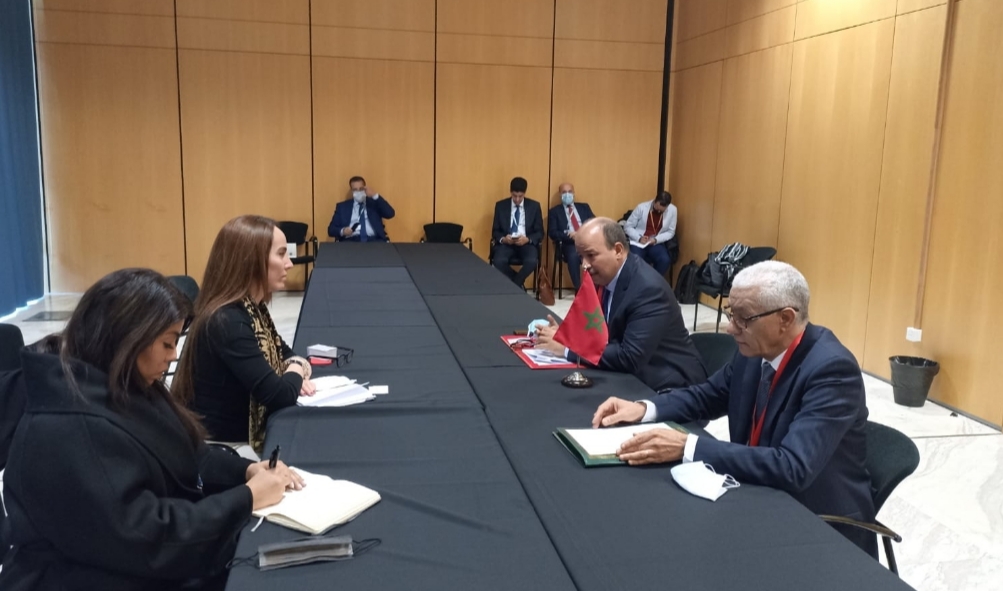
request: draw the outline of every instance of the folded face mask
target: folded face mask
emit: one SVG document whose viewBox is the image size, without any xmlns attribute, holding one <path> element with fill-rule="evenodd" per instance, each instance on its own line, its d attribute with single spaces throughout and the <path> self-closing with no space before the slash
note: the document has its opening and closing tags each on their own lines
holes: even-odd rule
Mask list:
<svg viewBox="0 0 1003 591">
<path fill-rule="evenodd" d="M 527 334 L 530 336 L 535 336 L 537 333 L 537 327 L 546 327 L 550 325 L 548 320 L 541 319 L 537 319 L 530 322 L 527 329 Z"/>
<path fill-rule="evenodd" d="M 681 464 L 672 468 L 670 472 L 674 481 L 690 494 L 710 500 L 715 501 L 730 489 L 740 487 L 739 483 L 729 475 L 716 473 L 711 466 L 700 461 Z"/>
</svg>

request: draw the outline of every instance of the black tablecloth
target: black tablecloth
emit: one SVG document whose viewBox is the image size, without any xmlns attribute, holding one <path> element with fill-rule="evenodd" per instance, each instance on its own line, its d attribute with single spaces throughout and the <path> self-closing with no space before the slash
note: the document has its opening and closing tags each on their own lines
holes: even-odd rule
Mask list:
<svg viewBox="0 0 1003 591">
<path fill-rule="evenodd" d="M 351 561 L 312 565 L 262 573 L 247 565 L 233 568 L 227 588 L 236 590 L 295 589 L 509 590 L 528 589 L 571 590 L 575 588 L 479 408 L 424 404 L 368 405 L 337 409 L 338 413 L 315 413 L 313 408 L 284 410 L 270 420 L 265 449 L 281 444 L 283 455 L 305 470 L 350 480 L 378 490 L 383 500 L 351 522 L 333 531 L 352 535 L 355 540 L 378 538 L 383 543 Z M 236 556 L 252 556 L 259 545 L 299 537 L 298 533 L 265 522 L 257 532 L 242 534 Z"/>
<path fill-rule="evenodd" d="M 463 246 L 458 244 L 396 244 L 398 251 L 416 286 L 423 295 L 463 295 L 467 296 L 496 294 L 505 295 L 525 295 L 525 290 L 518 287 L 513 282 Z"/>
<path fill-rule="evenodd" d="M 341 267 L 399 267 L 404 265 L 393 244 L 384 242 L 324 242 L 319 244 L 319 250 L 316 262 L 316 268 Z"/>
</svg>

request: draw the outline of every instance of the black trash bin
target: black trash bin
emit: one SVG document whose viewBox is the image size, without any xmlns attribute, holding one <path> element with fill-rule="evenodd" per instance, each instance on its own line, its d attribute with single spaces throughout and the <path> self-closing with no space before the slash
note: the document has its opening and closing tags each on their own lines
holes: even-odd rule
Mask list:
<svg viewBox="0 0 1003 591">
<path fill-rule="evenodd" d="M 933 380 L 939 371 L 939 364 L 934 361 L 918 357 L 902 356 L 894 356 L 889 358 L 891 371 L 894 400 L 897 404 L 909 407 L 922 407 L 925 403 Z"/>
</svg>

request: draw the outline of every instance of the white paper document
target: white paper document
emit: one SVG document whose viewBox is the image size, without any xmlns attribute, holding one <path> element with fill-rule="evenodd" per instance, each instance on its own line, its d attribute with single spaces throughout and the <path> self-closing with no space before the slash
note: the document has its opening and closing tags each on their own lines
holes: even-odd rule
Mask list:
<svg viewBox="0 0 1003 591">
<path fill-rule="evenodd" d="M 635 246 L 641 249 L 643 249 L 650 245 L 652 243 L 642 243 L 638 241 L 633 240 L 629 240 L 631 241 L 629 242 L 631 246 Z"/>
<path fill-rule="evenodd" d="M 335 480 L 327 476 L 310 473 L 294 467 L 293 469 L 303 477 L 306 485 L 302 490 L 286 492 L 278 504 L 252 512 L 255 517 L 264 517 L 269 521 L 293 529 L 316 535 L 352 519 L 382 499 L 378 492 L 347 480 Z"/>
<path fill-rule="evenodd" d="M 317 389 L 313 396 L 299 396 L 298 401 L 298 406 L 317 407 L 339 407 L 362 403 L 375 398 L 374 394 L 369 391 L 365 384 L 358 384 L 356 381 L 343 376 L 326 376 L 312 380 Z"/>
<path fill-rule="evenodd" d="M 667 429 L 672 427 L 664 423 L 645 424 L 595 429 L 588 428 L 584 429 L 565 429 L 566 434 L 575 440 L 588 455 L 597 456 L 615 454 L 623 443 L 639 433 L 654 429 Z"/>
</svg>

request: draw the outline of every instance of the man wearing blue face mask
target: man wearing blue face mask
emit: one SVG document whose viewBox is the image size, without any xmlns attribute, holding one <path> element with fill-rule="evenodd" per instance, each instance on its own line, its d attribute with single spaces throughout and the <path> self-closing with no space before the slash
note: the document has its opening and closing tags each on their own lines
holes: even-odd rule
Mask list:
<svg viewBox="0 0 1003 591">
<path fill-rule="evenodd" d="M 562 183 L 559 187 L 561 204 L 550 209 L 548 221 L 548 234 L 567 266 L 576 293 L 581 283 L 581 259 L 575 247 L 574 236 L 583 223 L 595 217 L 589 205 L 585 203 L 575 201 L 575 189 L 571 183 Z"/>
<path fill-rule="evenodd" d="M 389 241 L 383 223 L 383 219 L 392 219 L 395 215 L 395 210 L 379 193 L 367 187 L 365 179 L 360 176 L 355 176 L 350 179 L 351 197 L 337 204 L 332 220 L 328 228 L 328 235 L 339 241 L 366 242 L 372 241 L 385 242 Z"/>
</svg>

